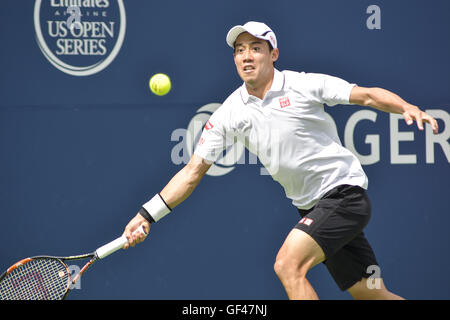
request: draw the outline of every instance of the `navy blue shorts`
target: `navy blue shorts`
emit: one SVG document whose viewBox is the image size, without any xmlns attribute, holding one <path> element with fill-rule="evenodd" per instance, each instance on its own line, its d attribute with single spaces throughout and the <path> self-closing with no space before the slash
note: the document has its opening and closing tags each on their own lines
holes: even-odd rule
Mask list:
<svg viewBox="0 0 450 320">
<path fill-rule="evenodd" d="M 378 265 L 374 252 L 362 231 L 369 221 L 371 216 L 371 207 L 369 198 L 365 190 L 359 186 L 341 185 L 327 192 L 311 210 L 298 210 L 302 218 L 295 227 L 309 234 L 318 244 L 322 249 L 325 255 L 324 263 L 335 281 L 341 290 L 346 290 L 363 278 L 367 278 L 372 275 L 367 272 L 367 268 L 372 265 Z"/>
</svg>

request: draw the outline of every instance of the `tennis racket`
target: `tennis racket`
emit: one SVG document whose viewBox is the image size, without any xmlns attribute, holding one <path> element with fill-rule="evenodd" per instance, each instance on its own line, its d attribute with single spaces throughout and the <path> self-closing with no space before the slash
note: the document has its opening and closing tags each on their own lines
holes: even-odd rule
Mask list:
<svg viewBox="0 0 450 320">
<path fill-rule="evenodd" d="M 0 277 L 0 300 L 60 300 L 65 299 L 70 291 L 84 272 L 98 260 L 104 258 L 122 248 L 127 242 L 126 236 L 122 236 L 100 247 L 91 253 L 74 256 L 63 257 L 47 256 L 37 256 L 23 259 L 8 268 Z M 90 259 L 73 279 L 66 263 L 68 261 L 80 260 L 83 259 Z M 140 232 L 146 235 L 142 225 L 132 233 Z"/>
</svg>

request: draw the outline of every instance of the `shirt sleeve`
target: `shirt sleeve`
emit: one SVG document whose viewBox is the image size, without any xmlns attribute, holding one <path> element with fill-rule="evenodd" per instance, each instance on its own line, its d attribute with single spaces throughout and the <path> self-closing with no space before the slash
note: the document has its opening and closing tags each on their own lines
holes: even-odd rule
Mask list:
<svg viewBox="0 0 450 320">
<path fill-rule="evenodd" d="M 352 84 L 340 78 L 324 74 L 316 73 L 302 73 L 300 79 L 300 91 L 306 93 L 307 97 L 311 98 L 311 100 L 316 101 L 322 104 L 326 104 L 329 106 L 334 106 L 338 104 L 350 104 L 350 95 L 352 88 L 357 84 Z"/>
<path fill-rule="evenodd" d="M 225 123 L 224 119 L 220 117 L 219 113 L 216 111 L 209 119 L 206 123 L 204 127 L 201 135 L 196 146 L 194 153 L 202 158 L 212 162 L 216 161 L 222 153 L 225 148 L 233 143 L 228 137 Z"/>
<path fill-rule="evenodd" d="M 357 84 L 352 84 L 344 80 L 337 77 L 327 75 L 323 75 L 322 90 L 322 98 L 324 102 L 329 106 L 334 106 L 338 104 L 350 104 L 350 95 L 352 88 Z"/>
</svg>

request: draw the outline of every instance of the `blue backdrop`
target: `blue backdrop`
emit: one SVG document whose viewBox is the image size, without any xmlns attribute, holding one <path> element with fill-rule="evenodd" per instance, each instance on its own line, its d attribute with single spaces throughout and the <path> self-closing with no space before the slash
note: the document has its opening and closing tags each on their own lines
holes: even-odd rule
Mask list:
<svg viewBox="0 0 450 320">
<path fill-rule="evenodd" d="M 450 41 L 450 2 L 445 0 L 427 1 L 306 0 L 302 1 L 164 1 L 123 1 L 83 1 L 80 8 L 82 29 L 68 30 L 69 19 L 75 17 L 60 0 L 26 1 L 3 0 L 0 12 L 0 224 L 0 270 L 22 258 L 39 254 L 68 255 L 90 251 L 121 234 L 126 223 L 152 195 L 159 191 L 183 165 L 175 155 L 186 158 L 186 129 L 199 108 L 210 103 L 221 103 L 241 82 L 234 68 L 231 49 L 225 44 L 225 36 L 230 27 L 250 20 L 265 21 L 277 34 L 280 52 L 277 68 L 330 74 L 360 85 L 386 88 L 435 115 L 440 125 L 439 137 L 407 126 L 395 117 L 375 110 L 353 106 L 340 106 L 326 109 L 334 119 L 344 145 L 350 146 L 346 134 L 353 138 L 354 149 L 362 156 L 378 155 L 363 166 L 369 177 L 369 191 L 373 206 L 373 216 L 365 231 L 375 250 L 386 286 L 396 293 L 411 299 L 450 299 L 450 234 L 450 169 Z M 221 176 L 206 176 L 191 197 L 153 227 L 147 242 L 127 251 L 122 251 L 100 262 L 81 279 L 80 288 L 71 292 L 70 299 L 285 299 L 286 295 L 273 270 L 275 257 L 287 234 L 300 218 L 271 176 L 261 175 L 261 164 L 247 163 L 228 166 L 230 172 Z M 349 294 L 340 292 L 322 264 L 310 271 L 309 279 L 321 299 L 350 299 Z M 149 77 L 162 71 L 171 77 L 173 87 L 168 95 L 161 97 L 152 94 L 148 87 Z M 350 120 L 360 110 L 375 112 L 376 119 L 368 120 L 362 115 L 353 127 Z M 378 5 L 374 12 L 366 9 L 372 5 Z"/>
</svg>

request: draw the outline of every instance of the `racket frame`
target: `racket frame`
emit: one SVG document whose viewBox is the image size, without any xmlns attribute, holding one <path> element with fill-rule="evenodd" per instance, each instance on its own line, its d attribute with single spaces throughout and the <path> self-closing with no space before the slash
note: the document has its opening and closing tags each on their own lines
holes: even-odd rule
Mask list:
<svg viewBox="0 0 450 320">
<path fill-rule="evenodd" d="M 65 299 L 70 291 L 71 291 L 72 287 L 78 280 L 85 271 L 95 262 L 99 259 L 94 251 L 93 253 L 84 254 L 72 256 L 52 256 L 42 255 L 30 257 L 25 258 L 17 262 L 11 266 L 4 272 L 0 276 L 0 281 L 2 281 L 5 277 L 16 269 L 26 264 L 35 260 L 42 259 L 46 259 L 57 260 L 66 270 L 67 276 L 66 290 L 64 294 L 61 299 Z M 72 279 L 72 275 L 66 262 L 69 261 L 75 261 L 77 260 L 90 259 L 83 267 L 77 275 Z"/>
<path fill-rule="evenodd" d="M 71 291 L 72 287 L 89 267 L 98 260 L 106 257 L 123 247 L 127 241 L 126 237 L 124 235 L 100 247 L 95 251 L 91 253 L 71 256 L 53 256 L 43 255 L 25 258 L 17 262 L 8 268 L 4 273 L 0 275 L 0 282 L 10 273 L 21 266 L 34 260 L 41 259 L 52 259 L 57 260 L 65 267 L 68 277 L 66 288 L 66 292 L 61 299 L 65 299 L 69 292 Z M 83 267 L 77 275 L 72 280 L 71 275 L 69 268 L 66 263 L 66 261 L 73 261 L 86 259 L 90 258 L 90 259 Z M 139 232 L 143 233 L 144 235 L 148 235 L 143 228 L 143 225 L 140 225 L 134 232 L 133 234 Z"/>
</svg>

